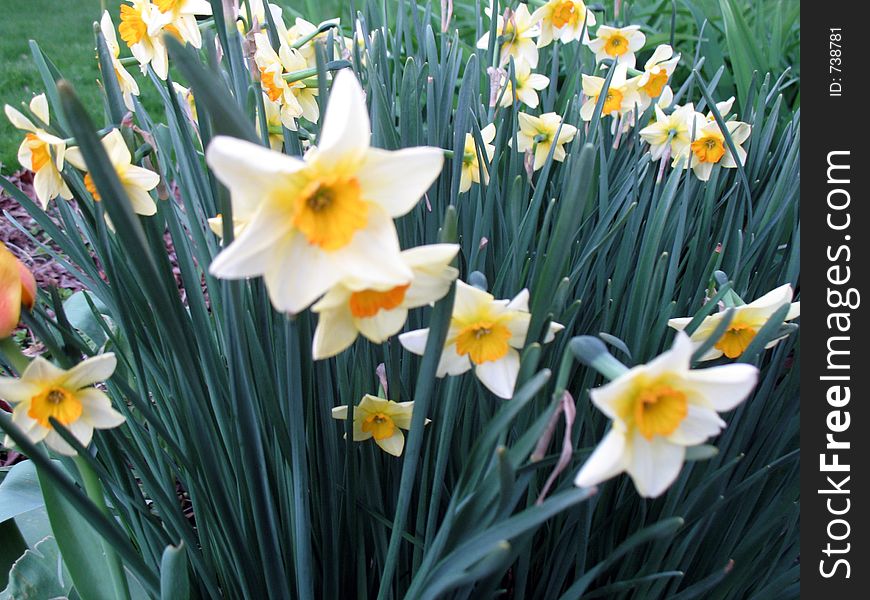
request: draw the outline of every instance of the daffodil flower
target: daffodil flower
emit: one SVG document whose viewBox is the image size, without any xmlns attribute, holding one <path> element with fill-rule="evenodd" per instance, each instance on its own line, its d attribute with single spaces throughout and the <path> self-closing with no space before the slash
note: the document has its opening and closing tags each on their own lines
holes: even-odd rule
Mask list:
<svg viewBox="0 0 870 600">
<path fill-rule="evenodd" d="M 634 68 L 636 63 L 635 53 L 643 48 L 647 37 L 640 31 L 640 26 L 635 25 L 619 28 L 602 25 L 598 28 L 595 39 L 588 42 L 589 48 L 595 53 L 596 61 L 601 62 L 608 59 L 612 60 L 617 64 L 625 65 L 629 68 Z"/>
<path fill-rule="evenodd" d="M 672 348 L 648 363 L 634 367 L 607 384 L 590 391 L 591 402 L 612 421 L 610 429 L 576 476 L 575 484 L 580 487 L 589 487 L 626 472 L 630 475 L 639 494 L 644 497 L 658 497 L 677 479 L 684 462 L 687 447 L 697 445 L 718 434 L 726 425 L 718 413 L 732 410 L 752 392 L 758 377 L 758 368 L 745 364 L 733 364 L 697 370 L 689 369 L 694 346 L 684 333 L 678 332 Z"/>
<path fill-rule="evenodd" d="M 727 147 L 725 137 L 716 121 L 707 121 L 703 119 L 696 119 L 694 139 L 689 146 L 674 158 L 673 166 L 677 167 L 681 165 L 685 168 L 691 168 L 700 181 L 708 181 L 713 168 L 717 164 L 725 168 L 736 168 L 738 163 L 744 165 L 747 154 L 741 145 L 749 138 L 751 131 L 751 125 L 738 121 L 727 121 L 726 126 L 734 144 L 737 155 L 737 160 Z"/>
<path fill-rule="evenodd" d="M 652 56 L 645 64 L 644 71 L 638 78 L 637 87 L 642 99 L 642 108 L 645 109 L 651 101 L 661 96 L 667 86 L 668 82 L 680 59 L 680 54 L 674 54 L 673 49 L 668 44 L 662 44 L 657 47 Z"/>
<path fill-rule="evenodd" d="M 341 71 L 335 78 L 318 146 L 310 148 L 301 161 L 242 140 L 217 136 L 207 149 L 207 161 L 217 178 L 230 189 L 234 215 L 250 215 L 241 234 L 213 260 L 209 270 L 217 277 L 236 279 L 263 275 L 272 301 L 277 310 L 299 313 L 342 279 L 357 278 L 379 287 L 402 285 L 414 276 L 401 257 L 393 217 L 403 216 L 413 208 L 441 171 L 444 153 L 439 148 L 408 148 L 393 152 L 370 147 L 370 124 L 362 89 L 351 71 Z"/>
<path fill-rule="evenodd" d="M 165 80 L 168 73 L 168 55 L 165 45 L 160 37 L 164 26 L 168 23 L 157 6 L 148 0 L 125 0 L 128 4 L 120 4 L 120 23 L 118 29 L 121 38 L 127 45 L 140 65 L 141 71 L 145 73 L 149 64 L 158 77 Z"/>
<path fill-rule="evenodd" d="M 28 132 L 18 149 L 18 159 L 21 166 L 34 172 L 34 189 L 43 209 L 47 208 L 48 202 L 58 196 L 68 200 L 74 197 L 61 175 L 64 163 L 66 146 L 64 141 L 40 128 L 15 108 L 5 105 L 5 114 L 15 128 Z M 31 112 L 46 125 L 50 124 L 49 109 L 45 94 L 39 94 L 31 99 L 29 106 Z"/>
<path fill-rule="evenodd" d="M 196 16 L 207 16 L 212 14 L 211 4 L 206 0 L 153 0 L 163 18 L 164 23 L 163 27 L 178 37 L 196 48 L 201 48 L 202 40 Z"/>
<path fill-rule="evenodd" d="M 186 111 L 188 117 L 193 124 L 197 123 L 198 116 L 197 114 L 196 105 L 192 90 L 179 84 L 176 82 L 172 82 L 175 93 L 179 95 L 182 102 L 182 109 Z"/>
<path fill-rule="evenodd" d="M 532 72 L 529 64 L 523 61 L 515 62 L 515 70 L 514 77 L 516 81 L 516 100 L 527 105 L 531 108 L 537 108 L 539 104 L 539 98 L 537 92 L 547 88 L 549 84 L 549 78 L 543 75 Z M 500 106 L 504 107 L 511 106 L 514 102 L 513 86 L 510 78 L 505 77 L 505 90 L 501 98 Z"/>
<path fill-rule="evenodd" d="M 138 96 L 140 92 L 138 84 L 119 59 L 120 49 L 115 33 L 114 25 L 108 11 L 104 11 L 100 23 L 100 29 L 112 58 L 112 65 L 126 108 L 131 112 L 135 110 L 135 106 L 133 100 L 133 96 Z"/>
<path fill-rule="evenodd" d="M 495 48 L 499 51 L 500 65 L 506 65 L 512 56 L 517 63 L 525 61 L 532 68 L 538 67 L 538 49 L 534 38 L 540 34 L 540 27 L 537 22 L 528 11 L 526 4 L 520 3 L 516 10 L 506 9 L 504 15 L 497 15 L 497 21 L 496 34 L 498 38 Z M 477 44 L 478 49 L 487 49 L 489 45 L 489 30 L 480 39 Z M 485 12 L 492 19 L 492 7 L 486 7 Z"/>
<path fill-rule="evenodd" d="M 731 359 L 739 357 L 751 343 L 759 331 L 777 310 L 784 306 L 790 306 L 785 320 L 790 321 L 800 316 L 800 302 L 792 303 L 793 291 L 790 285 L 786 284 L 769 292 L 751 303 L 733 307 L 733 316 L 727 330 L 711 349 L 702 356 L 700 360 L 704 361 L 716 359 L 724 355 Z M 711 337 L 726 315 L 724 310 L 704 319 L 692 335 L 691 340 L 698 347 Z M 681 331 L 686 328 L 693 318 L 687 317 L 668 320 L 668 326 Z M 765 347 L 772 348 L 787 336 L 772 339 Z"/>
<path fill-rule="evenodd" d="M 381 343 L 400 331 L 406 321 L 409 309 L 431 304 L 444 296 L 457 276 L 459 271 L 449 265 L 459 251 L 459 246 L 454 244 L 436 244 L 412 248 L 401 253 L 401 257 L 414 276 L 403 284 L 386 288 L 369 287 L 368 282 L 349 279 L 337 284 L 311 309 L 320 315 L 313 342 L 313 357 L 317 360 L 336 355 L 351 345 L 359 334 L 376 343 Z"/>
<path fill-rule="evenodd" d="M 459 192 L 462 193 L 468 191 L 473 183 L 481 183 L 480 179 L 481 167 L 478 156 L 478 149 L 474 137 L 470 132 L 466 134 L 462 165 Z M 491 144 L 496 134 L 495 125 L 491 123 L 479 131 L 484 145 L 483 154 L 487 162 L 491 161 L 496 148 Z M 483 171 L 484 184 L 489 184 L 488 164 L 483 164 Z"/>
<path fill-rule="evenodd" d="M 632 113 L 636 105 L 641 102 L 637 87 L 627 81 L 627 68 L 624 63 L 616 66 L 607 91 L 601 114 L 603 116 L 617 116 Z M 585 100 L 581 107 L 580 116 L 585 121 L 591 121 L 600 95 L 604 88 L 606 78 L 582 74 L 582 88 Z"/>
<path fill-rule="evenodd" d="M 280 152 L 283 147 L 284 142 L 283 129 L 284 124 L 282 118 L 281 105 L 277 102 L 270 100 L 268 96 L 263 94 L 263 103 L 266 120 L 266 124 L 268 128 L 268 135 L 270 147 L 272 150 Z M 258 119 L 256 125 L 258 131 L 262 136 Z"/>
<path fill-rule="evenodd" d="M 566 43 L 583 39 L 584 42 L 588 41 L 588 29 L 597 23 L 594 15 L 581 0 L 549 0 L 532 14 L 532 21 L 540 23 L 540 35 L 537 42 L 539 48 L 549 45 L 554 39 Z"/>
<path fill-rule="evenodd" d="M 658 105 L 654 106 L 655 114 L 655 120 L 639 132 L 642 139 L 650 144 L 650 153 L 653 160 L 657 160 L 663 157 L 667 152 L 669 156 L 677 156 L 683 153 L 691 142 L 691 127 L 695 114 L 694 106 L 691 104 L 674 109 L 670 114 L 666 114 Z"/>
<path fill-rule="evenodd" d="M 528 290 L 523 290 L 511 300 L 496 300 L 491 294 L 471 286 L 461 281 L 457 281 L 454 306 L 445 344 L 437 370 L 437 376 L 459 375 L 474 367 L 476 376 L 488 389 L 501 398 L 511 398 L 520 368 L 520 356 L 518 350 L 524 348 L 531 316 L 528 310 Z M 430 329 L 421 329 L 401 334 L 399 338 L 402 345 L 413 354 L 423 355 Z M 561 324 L 552 323 L 545 337 L 545 343 L 552 341 L 556 333 L 564 328 Z"/>
<path fill-rule="evenodd" d="M 247 22 L 248 16 L 248 6 L 250 7 L 251 23 L 247 23 L 248 31 L 253 31 L 256 25 L 257 31 L 264 31 L 267 24 L 267 20 L 265 10 L 267 5 L 271 12 L 273 18 L 279 30 L 286 29 L 282 16 L 283 11 L 280 6 L 260 0 L 243 0 L 239 6 L 239 16 Z M 241 34 L 246 33 L 244 24 L 239 19 L 238 28 Z"/>
<path fill-rule="evenodd" d="M 577 130 L 575 126 L 562 122 L 561 116 L 553 112 L 543 114 L 538 117 L 519 112 L 519 129 L 517 137 L 517 148 L 518 152 L 534 151 L 534 170 L 538 170 L 544 166 L 551 149 L 555 146 L 553 153 L 553 160 L 561 162 L 567 157 L 564 145 L 571 142 L 575 137 Z"/>
<path fill-rule="evenodd" d="M 353 441 L 363 441 L 374 438 L 376 444 L 384 451 L 391 455 L 398 457 L 402 455 L 405 439 L 402 430 L 409 430 L 412 416 L 414 402 L 396 402 L 366 394 L 353 411 Z M 347 420 L 348 406 L 340 406 L 332 409 L 332 417 L 341 420 Z M 425 424 L 430 422 L 427 418 Z"/>
<path fill-rule="evenodd" d="M 7 338 L 14 332 L 20 320 L 21 308 L 31 309 L 36 300 L 36 284 L 34 276 L 29 269 L 8 250 L 4 244 L 0 244 L 0 340 Z"/>
<path fill-rule="evenodd" d="M 278 54 L 272 47 L 268 37 L 265 33 L 255 33 L 254 38 L 256 47 L 255 62 L 259 70 L 262 89 L 267 98 L 280 106 L 281 122 L 290 130 L 297 130 L 296 119 L 302 117 L 311 122 L 318 122 L 319 110 L 316 99 L 318 91 L 316 87 L 307 87 L 300 81 L 289 83 L 283 78 L 284 74 L 306 69 L 306 61 L 298 51 L 284 44 L 280 46 Z"/>
<path fill-rule="evenodd" d="M 116 173 L 131 203 L 133 210 L 138 214 L 148 216 L 156 213 L 156 205 L 149 192 L 157 186 L 160 180 L 159 175 L 155 172 L 132 164 L 132 157 L 119 129 L 113 129 L 101 139 L 110 162 Z M 79 148 L 74 147 L 67 150 L 67 159 L 69 163 L 78 169 L 86 172 L 84 179 L 85 186 L 95 200 L 100 201 L 101 199 Z"/>
<path fill-rule="evenodd" d="M 41 357 L 35 358 L 23 372 L 21 378 L 0 377 L 0 397 L 13 405 L 12 422 L 34 443 L 44 441 L 50 448 L 63 455 L 75 455 L 75 450 L 55 431 L 50 419 L 52 417 L 67 428 L 82 445 L 86 446 L 90 443 L 94 429 L 105 429 L 117 427 L 125 421 L 125 417 L 112 408 L 110 398 L 102 391 L 92 386 L 109 378 L 115 370 L 116 358 L 111 352 L 87 359 L 69 370 L 60 369 Z M 12 446 L 12 440 L 7 436 L 3 444 L 8 447 Z"/>
</svg>

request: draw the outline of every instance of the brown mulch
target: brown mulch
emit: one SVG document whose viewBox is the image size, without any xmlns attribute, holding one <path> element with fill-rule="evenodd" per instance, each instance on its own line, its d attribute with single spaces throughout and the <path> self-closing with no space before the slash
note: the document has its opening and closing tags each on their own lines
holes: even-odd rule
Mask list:
<svg viewBox="0 0 870 600">
<path fill-rule="evenodd" d="M 77 291 L 84 287 L 47 253 L 43 252 L 31 239 L 11 223 L 6 216 L 7 213 L 30 232 L 37 239 L 57 252 L 61 251 L 45 233 L 24 207 L 4 192 L 0 192 L 0 214 L 4 214 L 0 222 L 0 239 L 33 273 L 38 287 L 43 288 L 51 286 Z M 26 170 L 20 170 L 8 177 L 9 181 L 16 185 L 30 198 L 37 202 L 33 186 L 33 172 Z M 60 224 L 60 218 L 54 203 L 50 203 L 47 213 L 55 223 Z"/>
</svg>

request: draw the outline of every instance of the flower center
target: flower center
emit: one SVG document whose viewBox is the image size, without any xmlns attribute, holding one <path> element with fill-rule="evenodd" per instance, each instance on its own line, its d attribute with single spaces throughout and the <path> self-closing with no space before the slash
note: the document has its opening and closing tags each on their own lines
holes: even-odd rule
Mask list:
<svg viewBox="0 0 870 600">
<path fill-rule="evenodd" d="M 60 387 L 51 387 L 31 398 L 31 403 L 28 412 L 28 416 L 37 421 L 42 427 L 52 428 L 48 419 L 52 417 L 65 426 L 69 425 L 77 421 L 82 413 L 82 404 L 75 395 Z"/>
<path fill-rule="evenodd" d="M 607 115 L 620 111 L 623 99 L 623 94 L 621 91 L 614 89 L 608 89 L 608 90 L 602 110 L 602 114 Z"/>
<path fill-rule="evenodd" d="M 383 291 L 372 290 L 368 289 L 352 293 L 349 302 L 350 309 L 353 316 L 359 318 L 366 318 L 375 316 L 380 310 L 391 310 L 397 308 L 404 300 L 406 292 L 411 284 L 405 284 Z"/>
<path fill-rule="evenodd" d="M 648 441 L 655 435 L 667 436 L 673 433 L 688 414 L 688 403 L 684 393 L 669 386 L 659 384 L 644 389 L 637 395 L 634 405 L 634 420 L 639 431 Z"/>
<path fill-rule="evenodd" d="M 124 4 L 120 5 L 120 18 L 119 33 L 123 41 L 130 47 L 141 41 L 145 36 L 147 32 L 147 27 L 142 18 L 141 14 L 134 7 Z"/>
<path fill-rule="evenodd" d="M 668 75 L 665 70 L 661 70 L 657 73 L 650 76 L 647 82 L 644 86 L 640 87 L 649 97 L 654 98 L 660 96 L 662 91 L 668 80 Z"/>
<path fill-rule="evenodd" d="M 605 46 L 606 53 L 611 56 L 620 56 L 628 52 L 628 40 L 621 33 L 615 33 L 607 39 Z"/>
<path fill-rule="evenodd" d="M 568 24 L 575 25 L 579 19 L 579 13 L 576 9 L 574 2 L 570 0 L 567 0 L 557 5 L 553 12 L 552 19 L 553 26 L 557 28 L 561 28 Z"/>
<path fill-rule="evenodd" d="M 746 349 L 752 341 L 757 333 L 755 329 L 745 324 L 732 324 L 729 328 L 714 346 L 717 349 L 721 350 L 727 357 L 732 359 L 740 356 Z"/>
<path fill-rule="evenodd" d="M 365 227 L 368 221 L 369 204 L 362 199 L 360 185 L 354 178 L 335 181 L 330 183 L 314 182 L 312 191 L 308 195 L 303 194 L 296 200 L 296 212 L 293 218 L 293 225 L 306 236 L 310 244 L 316 245 L 327 251 L 340 249 L 348 244 L 356 232 Z"/>
<path fill-rule="evenodd" d="M 691 150 L 699 161 L 703 163 L 717 163 L 725 155 L 724 138 L 720 136 L 708 135 L 691 143 Z"/>
<path fill-rule="evenodd" d="M 265 69 L 264 67 L 260 67 L 261 80 L 261 84 L 264 90 L 267 94 L 270 100 L 274 102 L 281 98 L 283 91 L 276 82 L 274 73 Z"/>
<path fill-rule="evenodd" d="M 394 422 L 390 416 L 383 413 L 375 413 L 365 418 L 361 426 L 362 432 L 371 433 L 375 440 L 382 440 L 390 437 L 394 434 L 396 427 Z"/>
<path fill-rule="evenodd" d="M 510 330 L 503 324 L 491 321 L 479 321 L 463 328 L 459 333 L 456 339 L 456 350 L 459 355 L 468 355 L 474 364 L 478 364 L 503 358 L 509 350 Z"/>
<path fill-rule="evenodd" d="M 32 133 L 28 133 L 25 137 L 26 142 L 31 152 L 31 171 L 38 172 L 44 166 L 50 162 L 51 158 L 48 149 L 48 145 Z"/>
</svg>

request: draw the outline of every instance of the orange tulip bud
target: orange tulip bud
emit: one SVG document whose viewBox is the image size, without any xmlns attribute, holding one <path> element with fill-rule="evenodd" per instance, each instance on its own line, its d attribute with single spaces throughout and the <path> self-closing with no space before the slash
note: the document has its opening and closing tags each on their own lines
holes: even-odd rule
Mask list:
<svg viewBox="0 0 870 600">
<path fill-rule="evenodd" d="M 0 339 L 10 336 L 19 323 L 21 306 L 31 310 L 36 298 L 36 284 L 33 274 L 4 246 L 0 244 Z"/>
</svg>

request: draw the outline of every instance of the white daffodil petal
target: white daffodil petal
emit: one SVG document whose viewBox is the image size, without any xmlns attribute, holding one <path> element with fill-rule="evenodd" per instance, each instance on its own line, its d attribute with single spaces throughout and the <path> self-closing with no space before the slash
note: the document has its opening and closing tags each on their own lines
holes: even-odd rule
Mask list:
<svg viewBox="0 0 870 600">
<path fill-rule="evenodd" d="M 85 360 L 80 363 L 67 372 L 63 380 L 63 385 L 69 389 L 76 390 L 99 382 L 103 382 L 110 378 L 114 372 L 117 365 L 117 359 L 113 353 L 104 353 Z"/>
<path fill-rule="evenodd" d="M 625 433 L 611 428 L 586 461 L 574 479 L 574 484 L 579 487 L 589 487 L 616 476 L 625 470 L 626 442 Z"/>
<path fill-rule="evenodd" d="M 635 433 L 632 443 L 632 453 L 626 469 L 632 479 L 639 494 L 644 497 L 651 498 L 660 496 L 678 477 L 685 459 L 685 447 L 673 444 L 662 438 L 657 436 L 648 441 L 640 433 Z"/>
<path fill-rule="evenodd" d="M 381 440 L 375 439 L 376 444 L 387 453 L 397 457 L 401 456 L 404 446 L 404 435 L 400 428 L 396 427 L 393 433 L 390 437 Z"/>
<path fill-rule="evenodd" d="M 400 217 L 413 209 L 441 172 L 444 160 L 443 152 L 439 149 L 426 147 L 414 147 L 391 152 L 373 148 L 368 151 L 359 172 L 358 178 L 365 198 L 382 206 L 392 218 Z"/>
<path fill-rule="evenodd" d="M 519 353 L 511 347 L 502 359 L 486 362 L 476 365 L 475 373 L 479 380 L 494 394 L 505 399 L 512 397 L 520 366 L 520 360 Z"/>
<path fill-rule="evenodd" d="M 758 369 L 751 365 L 738 363 L 690 371 L 684 374 L 684 387 L 694 393 L 697 398 L 704 399 L 697 402 L 703 406 L 708 406 L 718 412 L 724 412 L 732 409 L 749 396 L 754 388 L 758 378 Z"/>
</svg>

